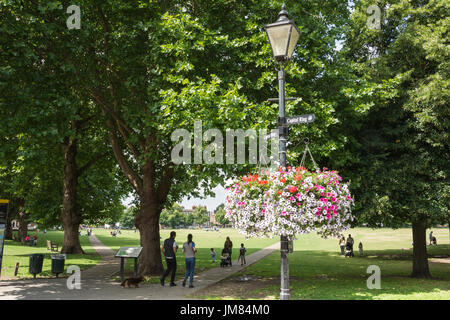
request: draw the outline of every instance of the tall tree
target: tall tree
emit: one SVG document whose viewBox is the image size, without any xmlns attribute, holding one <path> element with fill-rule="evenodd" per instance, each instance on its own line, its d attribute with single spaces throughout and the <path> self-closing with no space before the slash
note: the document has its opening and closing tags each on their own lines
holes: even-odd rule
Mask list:
<svg viewBox="0 0 450 320">
<path fill-rule="evenodd" d="M 59 33 L 59 28 L 55 28 L 55 12 L 60 6 L 59 2 L 49 2 L 42 5 L 31 3 L 24 5 L 19 0 L 0 7 L 1 21 L 0 25 L 2 53 L 0 89 L 2 93 L 0 116 L 9 119 L 8 124 L 0 129 L 0 136 L 6 141 L 0 147 L 5 156 L 1 164 L 5 172 L 20 168 L 20 175 L 9 175 L 9 191 L 16 196 L 24 198 L 25 204 L 25 211 L 30 217 L 51 225 L 63 223 L 64 229 L 64 240 L 61 253 L 82 253 L 78 231 L 80 223 L 94 211 L 99 215 L 106 208 L 115 202 L 120 202 L 122 191 L 117 187 L 120 183 L 114 172 L 116 168 L 108 145 L 106 132 L 99 124 L 100 116 L 84 97 L 76 92 L 73 87 L 74 80 L 71 67 L 65 64 L 63 56 L 71 45 L 68 38 Z"/>
<path fill-rule="evenodd" d="M 79 102 L 95 105 L 108 131 L 110 145 L 118 164 L 139 200 L 139 210 L 135 223 L 140 232 L 143 250 L 139 265 L 139 274 L 159 273 L 163 271 L 159 245 L 159 218 L 164 207 L 181 199 L 186 195 L 198 195 L 199 185 L 208 191 L 231 175 L 247 172 L 249 166 L 230 164 L 205 164 L 200 160 L 177 165 L 172 162 L 171 151 L 175 145 L 170 136 L 175 129 L 186 129 L 192 133 L 196 121 L 202 120 L 202 134 L 213 127 L 224 133 L 227 128 L 255 129 L 276 127 L 277 110 L 274 105 L 267 103 L 267 99 L 276 94 L 276 74 L 269 44 L 263 29 L 264 24 L 275 21 L 282 5 L 277 1 L 213 1 L 166 1 L 133 3 L 118 0 L 94 1 L 78 1 L 81 12 L 81 28 L 68 30 L 66 26 L 65 1 L 51 1 L 40 3 L 12 1 L 5 8 L 17 14 L 10 16 L 28 22 L 20 36 L 30 40 L 25 45 L 45 54 L 45 66 L 51 70 L 64 70 L 64 87 L 73 90 L 65 93 L 55 87 L 60 96 L 73 93 Z M 287 71 L 290 77 L 287 92 L 302 99 L 288 105 L 288 112 L 314 112 L 318 120 L 313 126 L 293 129 L 291 139 L 296 144 L 308 131 L 318 144 L 313 148 L 325 159 L 332 150 L 344 146 L 345 138 L 339 130 L 333 131 L 332 126 L 337 122 L 335 109 L 339 104 L 340 75 L 336 59 L 335 43 L 342 32 L 340 26 L 348 17 L 346 3 L 337 0 L 324 3 L 288 1 L 287 6 L 302 32 L 302 39 L 295 56 Z M 289 156 L 292 163 L 298 160 L 298 149 L 293 148 Z M 197 148 L 192 148 L 193 154 L 192 160 L 198 160 Z"/>
<path fill-rule="evenodd" d="M 362 76 L 375 86 L 386 87 L 393 84 L 390 95 L 374 97 L 372 101 L 373 106 L 368 110 L 359 130 L 355 130 L 354 135 L 360 145 L 358 169 L 361 182 L 356 196 L 361 205 L 359 220 L 367 222 L 371 226 L 382 226 L 398 227 L 408 224 L 412 224 L 413 242 L 413 277 L 430 277 L 426 244 L 426 229 L 437 223 L 444 224 L 449 218 L 449 134 L 450 116 L 448 105 L 449 95 L 448 34 L 449 22 L 448 14 L 449 5 L 447 1 L 436 0 L 426 1 L 377 1 L 381 14 L 381 28 L 369 28 L 367 10 L 372 1 L 357 1 L 346 49 L 351 59 L 357 63 Z"/>
<path fill-rule="evenodd" d="M 222 203 L 214 210 L 215 219 L 219 224 L 223 226 L 230 223 L 229 221 L 225 216 L 226 212 L 224 208 L 224 204 Z"/>
</svg>

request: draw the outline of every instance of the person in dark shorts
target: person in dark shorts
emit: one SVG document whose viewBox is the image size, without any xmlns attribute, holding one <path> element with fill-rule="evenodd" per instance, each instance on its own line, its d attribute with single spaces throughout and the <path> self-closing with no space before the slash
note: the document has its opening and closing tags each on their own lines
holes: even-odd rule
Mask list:
<svg viewBox="0 0 450 320">
<path fill-rule="evenodd" d="M 166 239 L 161 247 L 163 253 L 167 264 L 167 269 L 163 275 L 161 276 L 160 281 L 161 285 L 164 286 L 164 282 L 166 277 L 171 273 L 171 279 L 170 286 L 177 286 L 174 282 L 177 265 L 176 260 L 176 254 L 178 247 L 175 241 L 176 234 L 173 230 L 170 234 L 170 238 Z"/>
<path fill-rule="evenodd" d="M 238 262 L 241 261 L 241 267 L 244 263 L 246 265 L 245 255 L 246 251 L 246 248 L 245 248 L 243 243 L 241 243 L 240 252 L 239 250 L 240 256 L 239 254 Z"/>
</svg>

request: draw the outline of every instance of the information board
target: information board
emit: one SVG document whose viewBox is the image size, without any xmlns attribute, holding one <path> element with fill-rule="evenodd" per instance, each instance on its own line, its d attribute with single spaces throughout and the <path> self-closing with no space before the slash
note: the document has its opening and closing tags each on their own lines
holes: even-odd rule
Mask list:
<svg viewBox="0 0 450 320">
<path fill-rule="evenodd" d="M 0 200 L 0 276 L 1 274 L 2 260 L 3 256 L 4 244 L 5 236 L 5 232 L 7 221 L 7 216 L 8 206 L 9 200 L 1 199 Z"/>
<path fill-rule="evenodd" d="M 115 257 L 120 258 L 138 258 L 142 250 L 142 247 L 120 247 L 115 256 Z"/>
</svg>

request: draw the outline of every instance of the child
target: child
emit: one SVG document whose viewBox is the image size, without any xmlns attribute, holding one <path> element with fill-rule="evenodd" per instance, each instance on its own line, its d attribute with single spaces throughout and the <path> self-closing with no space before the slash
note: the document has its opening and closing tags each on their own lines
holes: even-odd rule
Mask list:
<svg viewBox="0 0 450 320">
<path fill-rule="evenodd" d="M 245 256 L 246 250 L 243 243 L 241 243 L 240 254 L 238 260 L 238 261 L 241 260 L 241 267 L 244 264 L 246 264 Z"/>
<path fill-rule="evenodd" d="M 358 248 L 359 246 L 359 255 L 362 256 L 363 256 L 363 246 L 362 242 L 360 242 Z"/>
<path fill-rule="evenodd" d="M 215 262 L 215 258 L 216 254 L 213 247 L 212 249 L 211 247 L 211 252 L 210 252 L 212 259 L 213 264 Z"/>
</svg>

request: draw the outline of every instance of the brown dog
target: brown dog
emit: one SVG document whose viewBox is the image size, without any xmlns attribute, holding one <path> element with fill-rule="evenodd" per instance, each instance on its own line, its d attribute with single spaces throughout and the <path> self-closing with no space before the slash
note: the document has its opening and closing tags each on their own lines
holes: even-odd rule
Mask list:
<svg viewBox="0 0 450 320">
<path fill-rule="evenodd" d="M 139 287 L 139 283 L 145 280 L 144 277 L 141 277 L 137 278 L 129 278 L 125 280 L 121 283 L 121 285 L 124 289 L 127 285 L 130 289 L 131 286 L 135 286 L 133 287 L 137 288 Z"/>
</svg>

